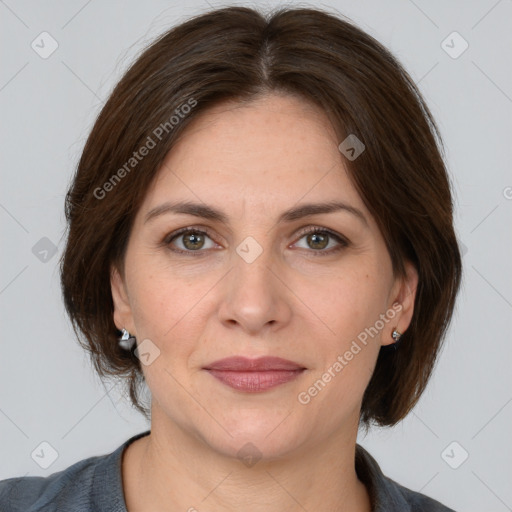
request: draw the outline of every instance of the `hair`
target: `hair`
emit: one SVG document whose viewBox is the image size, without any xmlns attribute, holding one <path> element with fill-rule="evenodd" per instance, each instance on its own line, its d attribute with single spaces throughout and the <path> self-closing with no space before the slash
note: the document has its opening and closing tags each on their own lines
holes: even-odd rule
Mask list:
<svg viewBox="0 0 512 512">
<path fill-rule="evenodd" d="M 280 8 L 266 15 L 247 7 L 226 7 L 195 16 L 164 33 L 142 52 L 120 80 L 100 112 L 86 142 L 64 204 L 68 224 L 66 246 L 60 262 L 61 283 L 65 306 L 78 340 L 90 356 L 100 377 L 116 377 L 129 383 L 129 394 L 134 407 L 148 419 L 151 411 L 140 400 L 141 385 L 145 385 L 140 362 L 135 354 L 118 346 L 119 331 L 114 323 L 110 278 L 112 265 L 123 273 L 124 256 L 135 216 L 165 157 L 191 121 L 207 109 L 224 101 L 248 102 L 270 93 L 297 96 L 318 106 L 327 115 L 341 141 L 352 133 L 365 144 L 365 150 L 356 160 L 344 159 L 348 175 L 384 236 L 395 276 L 405 276 L 404 261 L 411 261 L 419 273 L 413 316 L 397 351 L 381 347 L 375 369 L 363 396 L 360 414 L 360 425 L 392 426 L 405 417 L 419 399 L 428 383 L 453 312 L 462 274 L 461 256 L 453 225 L 453 207 L 450 183 L 444 161 L 444 149 L 439 130 L 422 96 L 410 76 L 387 49 L 349 20 L 315 8 Z"/>
</svg>

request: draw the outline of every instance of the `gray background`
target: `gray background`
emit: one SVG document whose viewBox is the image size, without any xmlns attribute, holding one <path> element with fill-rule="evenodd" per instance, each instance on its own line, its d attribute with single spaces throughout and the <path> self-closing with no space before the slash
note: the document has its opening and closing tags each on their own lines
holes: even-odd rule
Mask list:
<svg viewBox="0 0 512 512">
<path fill-rule="evenodd" d="M 63 246 L 63 196 L 93 121 L 112 88 L 144 45 L 169 27 L 209 8 L 206 2 L 192 2 L 186 7 L 173 2 L 155 1 L 138 2 L 92 1 L 47 2 L 0 0 L 0 55 L 1 160 L 2 186 L 0 192 L 1 249 L 0 284 L 1 337 L 0 378 L 0 479 L 16 476 L 52 474 L 81 459 L 110 452 L 129 437 L 149 427 L 121 395 L 121 386 L 101 383 L 75 340 L 61 302 L 57 265 Z M 451 1 L 394 0 L 389 2 L 340 0 L 318 6 L 337 9 L 390 48 L 418 83 L 441 128 L 455 190 L 457 232 L 463 245 L 464 281 L 455 316 L 436 371 L 419 404 L 403 422 L 391 429 L 377 429 L 358 441 L 372 453 L 388 476 L 408 487 L 431 496 L 459 511 L 512 511 L 512 451 L 511 320 L 512 296 L 511 276 L 512 158 L 512 74 L 510 64 L 512 41 L 512 4 L 510 0 Z M 39 466 L 30 455 L 47 441 L 59 455 L 47 470 Z M 31 48 L 32 41 L 42 46 L 40 33 L 46 31 L 59 43 L 56 51 L 45 59 Z M 51 40 L 45 38 L 44 51 L 51 49 Z M 218 8 L 232 3 L 211 3 Z M 470 46 L 460 55 L 465 40 Z M 276 3 L 245 4 L 268 6 Z"/>
</svg>

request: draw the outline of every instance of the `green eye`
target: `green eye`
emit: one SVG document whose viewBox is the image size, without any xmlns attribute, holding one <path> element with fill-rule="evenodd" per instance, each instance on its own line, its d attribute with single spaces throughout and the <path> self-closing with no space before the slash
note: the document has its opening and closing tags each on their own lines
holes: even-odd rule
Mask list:
<svg viewBox="0 0 512 512">
<path fill-rule="evenodd" d="M 190 232 L 180 236 L 183 241 L 183 245 L 190 250 L 195 250 L 199 249 L 203 247 L 205 242 L 205 238 L 204 234 L 196 232 Z"/>
<path fill-rule="evenodd" d="M 167 245 L 173 245 L 174 241 L 181 242 L 181 247 L 179 243 L 177 248 L 170 248 L 174 251 L 183 253 L 204 252 L 200 250 L 213 248 L 215 244 L 206 231 L 197 229 L 185 228 L 168 236 L 164 243 Z M 208 239 L 211 243 L 208 247 L 207 243 Z"/>
<path fill-rule="evenodd" d="M 216 245 L 208 231 L 202 229 L 188 228 L 184 228 L 167 236 L 164 242 L 173 252 L 185 254 L 200 254 L 206 252 L 207 249 L 213 249 Z M 325 228 L 313 227 L 301 232 L 299 240 L 306 239 L 306 247 L 300 247 L 315 255 L 328 255 L 343 249 L 349 245 L 349 242 L 340 235 Z"/>
<path fill-rule="evenodd" d="M 317 249 L 323 249 L 328 246 L 329 238 L 329 234 L 323 234 L 319 232 L 315 232 L 310 234 L 306 235 L 306 239 L 308 244 L 313 244 L 312 248 Z"/>
<path fill-rule="evenodd" d="M 348 242 L 339 235 L 331 231 L 324 228 L 319 228 L 309 228 L 309 229 L 302 233 L 301 239 L 305 238 L 307 246 L 306 249 L 311 249 L 315 255 L 324 255 L 331 254 L 348 246 Z M 323 250 L 329 246 L 330 242 L 335 242 L 334 246 L 332 246 L 327 250 Z"/>
</svg>

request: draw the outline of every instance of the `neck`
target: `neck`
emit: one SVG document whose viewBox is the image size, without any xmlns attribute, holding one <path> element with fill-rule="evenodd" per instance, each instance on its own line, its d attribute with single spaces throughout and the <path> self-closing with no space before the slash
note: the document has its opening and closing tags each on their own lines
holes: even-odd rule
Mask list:
<svg viewBox="0 0 512 512">
<path fill-rule="evenodd" d="M 355 445 L 357 432 L 350 438 L 331 439 L 313 447 L 303 447 L 291 453 L 270 459 L 262 457 L 240 459 L 221 454 L 174 424 L 165 423 L 165 430 L 161 422 L 152 422 L 151 434 L 132 443 L 125 451 L 123 458 L 123 484 L 128 512 L 142 512 L 146 510 L 201 512 L 207 510 L 262 512 L 299 512 L 317 510 L 332 512 L 371 512 L 370 500 L 364 484 L 358 480 L 355 468 Z"/>
</svg>

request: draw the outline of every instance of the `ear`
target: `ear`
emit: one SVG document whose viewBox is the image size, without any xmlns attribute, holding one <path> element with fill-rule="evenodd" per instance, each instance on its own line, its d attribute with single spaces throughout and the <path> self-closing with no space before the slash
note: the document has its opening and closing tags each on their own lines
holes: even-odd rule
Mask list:
<svg viewBox="0 0 512 512">
<path fill-rule="evenodd" d="M 418 273 L 416 268 L 411 262 L 407 261 L 404 263 L 406 276 L 396 279 L 390 297 L 390 303 L 388 306 L 388 311 L 393 310 L 397 313 L 388 323 L 382 337 L 382 345 L 388 345 L 394 343 L 392 333 L 394 329 L 403 334 L 409 327 L 414 311 L 414 306 L 418 281 Z"/>
<path fill-rule="evenodd" d="M 112 265 L 110 273 L 111 290 L 114 308 L 113 318 L 116 326 L 120 331 L 124 328 L 128 330 L 132 335 L 136 335 L 131 307 L 130 304 L 124 281 L 117 267 L 113 266 Z"/>
</svg>

